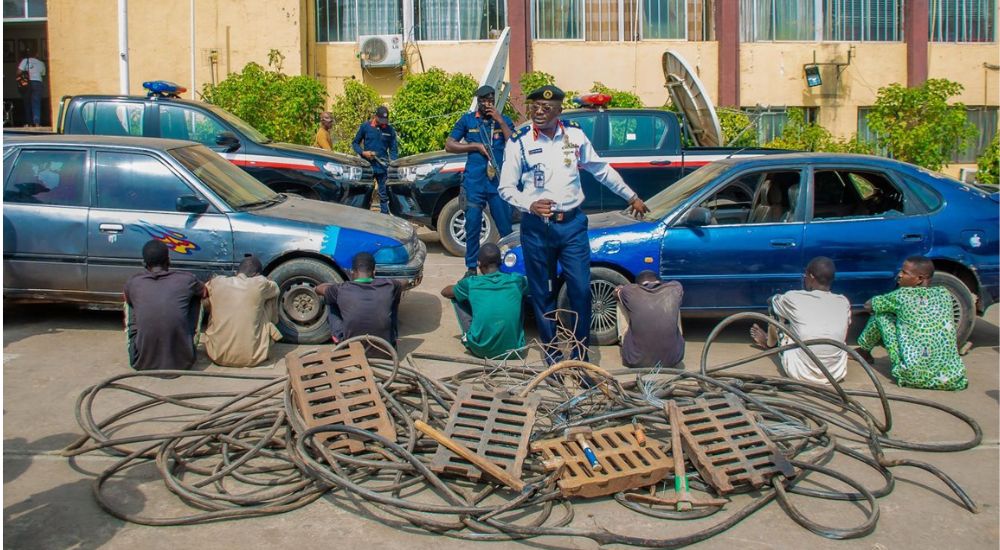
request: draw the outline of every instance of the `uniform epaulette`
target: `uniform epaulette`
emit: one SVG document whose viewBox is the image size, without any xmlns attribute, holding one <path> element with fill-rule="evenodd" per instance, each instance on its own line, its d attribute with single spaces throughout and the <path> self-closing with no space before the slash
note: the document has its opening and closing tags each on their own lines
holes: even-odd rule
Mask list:
<svg viewBox="0 0 1000 550">
<path fill-rule="evenodd" d="M 578 129 L 582 127 L 576 122 L 572 120 L 561 119 L 562 124 L 566 127 L 578 128 Z"/>
<path fill-rule="evenodd" d="M 511 140 L 518 140 L 529 132 L 532 126 L 528 125 L 516 130 L 511 136 Z"/>
</svg>

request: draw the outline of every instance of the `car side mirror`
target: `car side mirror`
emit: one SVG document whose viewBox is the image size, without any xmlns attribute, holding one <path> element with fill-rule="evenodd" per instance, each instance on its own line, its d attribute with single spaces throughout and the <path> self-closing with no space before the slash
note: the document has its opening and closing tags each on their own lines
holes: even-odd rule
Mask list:
<svg viewBox="0 0 1000 550">
<path fill-rule="evenodd" d="M 234 152 L 242 145 L 239 139 L 232 131 L 222 131 L 217 134 L 216 139 L 216 144 L 226 148 L 226 152 Z"/>
<path fill-rule="evenodd" d="M 194 195 L 183 195 L 176 198 L 176 210 L 180 212 L 185 212 L 199 214 L 204 213 L 209 208 L 209 203 L 205 200 Z"/>
<path fill-rule="evenodd" d="M 702 207 L 694 207 L 687 212 L 680 224 L 684 226 L 694 227 L 707 226 L 712 224 L 712 214 L 709 209 Z"/>
</svg>

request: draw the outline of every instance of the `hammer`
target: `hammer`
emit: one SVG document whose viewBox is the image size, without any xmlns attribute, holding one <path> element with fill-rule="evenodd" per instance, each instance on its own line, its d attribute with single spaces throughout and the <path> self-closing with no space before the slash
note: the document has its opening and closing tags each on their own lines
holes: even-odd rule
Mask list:
<svg viewBox="0 0 1000 550">
<path fill-rule="evenodd" d="M 597 471 L 602 471 L 602 466 L 598 461 L 596 455 L 584 436 L 592 433 L 591 427 L 575 427 L 566 429 L 565 436 L 568 439 L 573 438 L 581 449 L 588 461 L 592 470 Z"/>
</svg>

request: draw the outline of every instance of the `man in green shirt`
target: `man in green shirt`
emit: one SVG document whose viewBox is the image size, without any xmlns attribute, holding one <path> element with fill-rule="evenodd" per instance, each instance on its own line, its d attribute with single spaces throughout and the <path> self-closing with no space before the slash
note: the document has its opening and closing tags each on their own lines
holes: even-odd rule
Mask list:
<svg viewBox="0 0 1000 550">
<path fill-rule="evenodd" d="M 462 340 L 469 352 L 480 358 L 502 358 L 512 351 L 525 347 L 522 310 L 523 297 L 527 287 L 525 278 L 520 275 L 499 272 L 501 257 L 499 248 L 493 243 L 482 245 L 478 257 L 478 264 L 481 275 L 465 277 L 455 285 L 451 285 L 442 290 L 442 296 L 452 300 L 462 333 Z"/>
</svg>

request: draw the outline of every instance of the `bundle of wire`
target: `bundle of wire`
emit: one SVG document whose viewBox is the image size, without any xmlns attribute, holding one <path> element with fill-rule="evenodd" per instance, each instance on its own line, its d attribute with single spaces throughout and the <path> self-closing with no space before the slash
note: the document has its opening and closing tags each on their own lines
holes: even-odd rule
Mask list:
<svg viewBox="0 0 1000 550">
<path fill-rule="evenodd" d="M 983 436 L 976 421 L 959 411 L 928 400 L 886 393 L 869 365 L 845 345 L 828 339 L 794 343 L 724 364 L 708 366 L 712 343 L 732 323 L 749 320 L 773 324 L 769 317 L 747 312 L 724 319 L 707 337 L 698 372 L 675 369 L 631 369 L 609 372 L 589 363 L 568 360 L 549 368 L 511 361 L 471 366 L 471 359 L 415 353 L 400 361 L 388 343 L 369 337 L 359 339 L 370 348 L 379 348 L 389 359 L 369 359 L 380 394 L 396 427 L 395 441 L 349 425 L 326 425 L 307 429 L 297 411 L 287 376 L 178 371 L 138 372 L 114 376 L 82 392 L 77 404 L 77 420 L 86 434 L 63 451 L 67 457 L 98 451 L 121 457 L 94 479 L 94 494 L 101 507 L 120 519 L 146 525 L 177 525 L 275 514 L 298 509 L 328 494 L 330 501 L 397 526 L 408 524 L 438 534 L 473 540 L 508 540 L 551 535 L 589 538 L 601 544 L 623 544 L 644 547 L 675 547 L 707 539 L 730 528 L 775 500 L 797 524 L 822 536 L 839 540 L 863 536 L 874 531 L 879 517 L 879 499 L 890 494 L 894 487 L 893 467 L 908 466 L 926 470 L 944 482 L 970 512 L 978 508 L 956 482 L 933 465 L 905 458 L 888 459 L 882 449 L 946 452 L 974 448 Z M 517 492 L 490 482 L 438 475 L 428 467 L 438 444 L 414 428 L 417 418 L 433 426 L 445 426 L 460 384 L 472 384 L 492 392 L 542 396 L 530 440 L 560 437 L 567 428 L 585 426 L 597 429 L 640 420 L 652 441 L 670 441 L 670 424 L 664 412 L 666 402 L 689 403 L 696 398 L 734 396 L 757 418 L 760 427 L 795 468 L 796 476 L 772 476 L 769 487 L 727 496 L 729 503 L 683 511 L 630 498 L 634 493 L 620 492 L 613 499 L 633 513 L 676 521 L 697 521 L 692 532 L 670 537 L 649 537 L 574 522 L 574 508 L 592 503 L 564 498 L 556 485 L 558 472 L 545 471 L 538 456 L 528 455 L 523 468 L 524 491 Z M 185 516 L 151 517 L 126 512 L 105 487 L 111 478 L 131 476 L 135 467 L 153 464 L 167 489 L 194 510 Z M 893 402 L 935 409 L 967 424 L 973 436 L 960 443 L 910 442 L 890 437 Z M 829 378 L 829 386 L 725 371 L 800 346 Z M 838 528 L 813 521 L 790 501 L 789 493 L 823 499 L 863 502 L 864 519 L 858 524 Z M 806 345 L 827 343 L 845 350 L 868 372 L 873 390 L 847 389 L 838 384 Z M 134 383 L 173 376 L 205 378 L 204 385 L 245 386 L 242 390 L 159 394 Z M 881 487 L 871 488 L 830 466 L 837 455 L 865 464 L 882 478 Z M 133 394 L 132 405 L 98 420 L 93 411 L 105 393 L 122 392 Z M 332 433 L 366 441 L 363 453 L 338 453 L 319 443 Z M 467 367 L 455 375 L 439 379 L 424 375 L 420 363 L 433 360 Z M 691 489 L 718 497 L 709 484 L 695 472 L 688 476 Z M 840 492 L 806 479 L 830 477 L 852 489 Z M 181 426 L 160 432 L 166 421 Z M 874 412 L 861 401 L 879 404 Z M 672 476 L 663 484 L 673 487 Z"/>
</svg>

